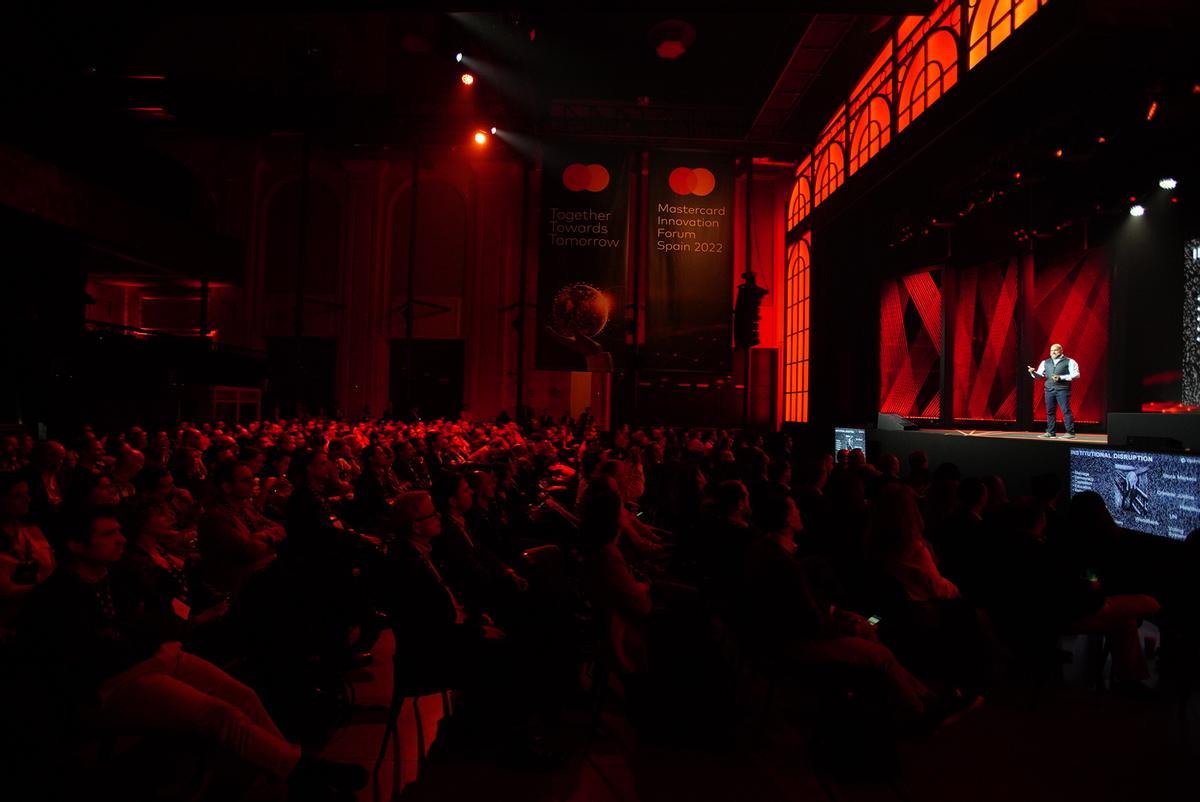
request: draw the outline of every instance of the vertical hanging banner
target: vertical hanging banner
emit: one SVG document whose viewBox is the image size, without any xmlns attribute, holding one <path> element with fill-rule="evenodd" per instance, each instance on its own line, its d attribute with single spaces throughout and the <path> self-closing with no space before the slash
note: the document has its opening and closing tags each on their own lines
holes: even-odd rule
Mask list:
<svg viewBox="0 0 1200 802">
<path fill-rule="evenodd" d="M 583 371 L 607 360 L 596 355 L 607 352 L 619 366 L 625 349 L 626 272 L 628 257 L 628 223 L 629 157 L 627 151 L 591 149 L 586 153 L 546 156 L 543 168 L 540 251 L 537 284 L 536 368 L 546 370 Z"/>
<path fill-rule="evenodd" d="M 731 157 L 691 152 L 652 152 L 649 171 L 647 289 L 642 367 L 649 370 L 729 372 L 732 368 L 734 166 Z"/>
</svg>

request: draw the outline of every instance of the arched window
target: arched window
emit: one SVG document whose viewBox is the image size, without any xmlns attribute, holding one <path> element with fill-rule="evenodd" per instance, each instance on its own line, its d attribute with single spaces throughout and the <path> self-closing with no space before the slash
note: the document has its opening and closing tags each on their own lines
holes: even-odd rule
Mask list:
<svg viewBox="0 0 1200 802">
<path fill-rule="evenodd" d="M 303 293 L 307 296 L 335 296 L 338 291 L 342 205 L 331 187 L 319 181 L 312 181 L 309 186 L 303 271 Z M 299 249 L 300 201 L 299 180 L 292 179 L 279 187 L 269 201 L 265 224 L 264 291 L 271 294 L 295 293 L 296 279 Z"/>
<path fill-rule="evenodd" d="M 838 142 L 831 142 L 822 151 L 818 159 L 814 177 L 814 208 L 830 196 L 844 182 L 845 168 L 844 150 Z"/>
<path fill-rule="evenodd" d="M 1041 7 L 1049 0 L 970 0 L 968 9 L 969 31 L 969 67 L 973 68 L 1019 27 L 1027 21 Z"/>
<path fill-rule="evenodd" d="M 903 79 L 901 84 L 897 106 L 897 131 L 901 131 L 935 102 L 957 81 L 957 41 L 953 32 L 946 29 L 939 29 L 934 31 L 917 47 L 912 50 L 902 68 Z"/>
<path fill-rule="evenodd" d="M 785 280 L 784 340 L 783 395 L 783 418 L 785 422 L 808 422 L 809 382 L 810 283 L 811 243 L 811 231 L 806 231 L 787 247 L 787 271 Z"/>
<path fill-rule="evenodd" d="M 811 161 L 806 159 L 797 170 L 788 206 L 787 227 L 789 231 L 806 218 L 811 211 L 812 193 L 812 187 L 809 172 L 811 165 Z"/>
<path fill-rule="evenodd" d="M 852 126 L 849 165 L 849 173 L 853 174 L 877 153 L 890 141 L 891 130 L 891 111 L 887 101 L 884 97 L 876 95 L 869 100 L 855 118 Z"/>
</svg>

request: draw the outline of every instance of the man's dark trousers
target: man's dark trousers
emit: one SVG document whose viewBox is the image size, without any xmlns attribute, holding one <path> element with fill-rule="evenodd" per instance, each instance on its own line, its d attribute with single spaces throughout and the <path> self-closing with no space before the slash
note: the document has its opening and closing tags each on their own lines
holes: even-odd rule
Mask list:
<svg viewBox="0 0 1200 802">
<path fill-rule="evenodd" d="M 1074 423 L 1070 405 L 1070 398 L 1071 394 L 1069 384 L 1061 387 L 1055 387 L 1053 382 L 1047 381 L 1045 391 L 1045 405 L 1047 417 L 1047 434 L 1054 435 L 1056 426 L 1056 407 L 1061 407 L 1065 429 L 1067 434 L 1074 434 Z"/>
</svg>

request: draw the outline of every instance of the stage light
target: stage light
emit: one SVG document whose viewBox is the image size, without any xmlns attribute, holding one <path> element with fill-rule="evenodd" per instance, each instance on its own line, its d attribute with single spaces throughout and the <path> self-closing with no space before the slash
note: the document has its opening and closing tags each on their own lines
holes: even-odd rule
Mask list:
<svg viewBox="0 0 1200 802">
<path fill-rule="evenodd" d="M 1107 140 L 1105 136 L 1098 136 L 1096 140 L 1097 144 L 1104 144 L 1108 141 Z"/>
<path fill-rule="evenodd" d="M 473 74 L 469 73 L 463 73 L 461 77 L 461 81 L 464 85 L 469 86 L 473 85 L 475 81 Z"/>
<path fill-rule="evenodd" d="M 455 56 L 455 60 L 457 63 L 461 63 L 463 61 L 464 55 L 462 52 L 457 52 Z"/>
<path fill-rule="evenodd" d="M 1147 121 L 1152 121 L 1156 115 L 1158 110 L 1158 105 L 1157 101 L 1152 101 L 1149 106 L 1147 111 L 1146 118 Z"/>
<path fill-rule="evenodd" d="M 1134 204 L 1130 209 L 1130 215 L 1136 217 L 1142 217 L 1145 213 L 1145 209 L 1142 205 L 1138 204 Z"/>
<path fill-rule="evenodd" d="M 1178 183 L 1175 178 L 1167 177 L 1159 180 L 1158 185 L 1160 188 L 1168 190 L 1175 189 Z"/>
<path fill-rule="evenodd" d="M 490 134 L 492 135 L 496 135 L 498 129 L 494 126 L 490 128 Z"/>
<path fill-rule="evenodd" d="M 477 145 L 485 145 L 488 140 L 488 134 L 481 130 L 476 131 L 473 137 L 474 141 Z"/>
<path fill-rule="evenodd" d="M 1062 158 L 1064 154 L 1064 150 L 1061 148 L 1059 148 L 1055 150 L 1054 154 L 1056 158 Z"/>
</svg>

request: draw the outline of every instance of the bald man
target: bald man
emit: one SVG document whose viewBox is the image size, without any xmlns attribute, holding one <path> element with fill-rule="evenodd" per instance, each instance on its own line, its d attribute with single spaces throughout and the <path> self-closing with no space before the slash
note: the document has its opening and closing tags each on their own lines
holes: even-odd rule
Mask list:
<svg viewBox="0 0 1200 802">
<path fill-rule="evenodd" d="M 1061 344 L 1056 343 L 1050 346 L 1050 357 L 1042 361 L 1036 369 L 1031 366 L 1026 367 L 1032 377 L 1045 379 L 1045 403 L 1047 418 L 1047 431 L 1038 437 L 1051 438 L 1056 437 L 1056 407 L 1061 407 L 1065 431 L 1064 438 L 1071 439 L 1075 437 L 1073 416 L 1070 407 L 1071 384 L 1080 377 L 1079 367 L 1075 360 L 1064 356 Z"/>
</svg>

